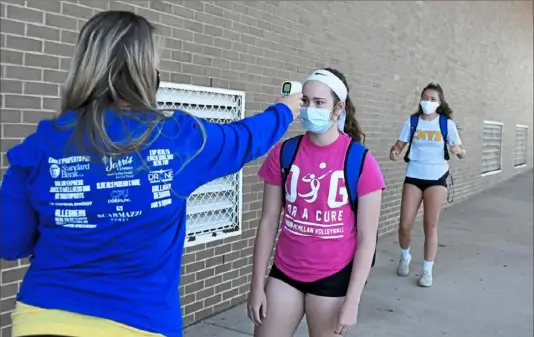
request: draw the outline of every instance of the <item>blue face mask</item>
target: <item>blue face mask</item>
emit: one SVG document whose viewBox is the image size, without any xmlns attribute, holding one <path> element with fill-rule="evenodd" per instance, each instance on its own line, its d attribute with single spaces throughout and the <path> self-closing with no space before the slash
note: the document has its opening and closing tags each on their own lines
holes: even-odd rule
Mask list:
<svg viewBox="0 0 534 337">
<path fill-rule="evenodd" d="M 331 111 L 328 109 L 313 108 L 307 107 L 303 107 L 300 111 L 300 120 L 302 125 L 304 129 L 310 132 L 318 134 L 323 134 L 328 131 L 334 122 L 330 119 Z"/>
</svg>

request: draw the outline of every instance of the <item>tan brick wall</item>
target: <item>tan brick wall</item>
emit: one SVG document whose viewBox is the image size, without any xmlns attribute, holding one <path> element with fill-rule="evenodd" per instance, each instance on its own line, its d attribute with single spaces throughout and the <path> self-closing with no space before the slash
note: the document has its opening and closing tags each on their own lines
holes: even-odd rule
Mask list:
<svg viewBox="0 0 534 337">
<path fill-rule="evenodd" d="M 457 201 L 515 175 L 512 157 L 516 123 L 530 125 L 528 166 L 532 168 L 533 54 L 532 1 L 512 2 L 507 1 L 467 2 L 413 1 L 408 2 L 274 1 L 140 1 L 96 1 L 12 0 L 0 2 L 1 42 L 1 169 L 6 169 L 5 152 L 33 130 L 38 120 L 52 116 L 58 106 L 59 86 L 65 78 L 78 30 L 97 10 L 122 9 L 134 11 L 157 23 L 165 39 L 162 67 L 162 80 L 246 91 L 247 115 L 262 110 L 273 101 L 282 80 L 301 80 L 313 68 L 327 65 L 338 68 L 347 75 L 370 148 L 381 164 L 387 183 L 381 222 L 381 233 L 391 232 L 397 224 L 403 169 L 403 163 L 390 163 L 387 159 L 388 149 L 398 135 L 402 123 L 415 108 L 420 90 L 430 81 L 437 81 L 444 87 L 469 152 L 469 158 L 462 162 L 452 161 Z M 181 291 L 186 325 L 244 301 L 250 279 L 253 238 L 260 214 L 262 186 L 256 175 L 259 161 L 244 168 L 243 236 L 193 247 L 185 251 Z M 480 178 L 482 125 L 484 119 L 504 122 L 503 172 L 489 177 Z M 7 336 L 18 283 L 27 267 L 27 261 L 2 262 L 1 285 L 1 323 L 3 336 Z"/>
</svg>

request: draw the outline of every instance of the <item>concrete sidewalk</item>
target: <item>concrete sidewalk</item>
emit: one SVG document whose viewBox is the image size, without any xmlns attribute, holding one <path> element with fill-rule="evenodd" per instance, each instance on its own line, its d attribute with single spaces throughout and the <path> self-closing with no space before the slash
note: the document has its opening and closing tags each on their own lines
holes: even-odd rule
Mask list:
<svg viewBox="0 0 534 337">
<path fill-rule="evenodd" d="M 412 247 L 413 263 L 412 274 L 404 279 L 395 275 L 395 270 L 399 254 L 395 234 L 380 241 L 377 265 L 373 269 L 360 306 L 358 327 L 347 336 L 384 337 L 390 336 L 399 337 L 415 336 L 434 337 L 442 336 L 459 337 L 533 337 L 533 171 L 528 172 L 443 211 L 440 226 L 440 249 L 434 269 L 434 287 L 426 289 L 416 286 L 417 275 L 422 258 L 422 229 L 420 223 L 414 231 L 414 242 Z M 185 337 L 240 337 L 251 336 L 252 326 L 247 318 L 244 305 L 241 305 L 185 330 Z M 308 336 L 304 321 L 295 336 L 301 337 Z"/>
</svg>

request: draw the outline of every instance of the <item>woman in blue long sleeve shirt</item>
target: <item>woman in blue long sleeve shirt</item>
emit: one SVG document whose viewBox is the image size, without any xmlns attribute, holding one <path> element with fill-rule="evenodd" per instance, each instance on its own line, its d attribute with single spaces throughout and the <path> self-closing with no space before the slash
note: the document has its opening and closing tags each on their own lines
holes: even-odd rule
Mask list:
<svg viewBox="0 0 534 337">
<path fill-rule="evenodd" d="M 10 167 L 4 177 L 0 192 L 1 258 L 9 260 L 30 257 L 31 265 L 22 283 L 13 317 L 13 336 L 55 335 L 80 337 L 183 336 L 179 296 L 180 269 L 186 226 L 186 198 L 200 186 L 212 180 L 237 172 L 247 163 L 265 154 L 285 133 L 301 106 L 300 94 L 284 98 L 264 112 L 232 124 L 220 125 L 196 118 L 182 111 L 175 111 L 170 116 L 156 109 L 156 92 L 159 84 L 157 35 L 153 26 L 144 18 L 130 12 L 109 11 L 98 14 L 88 21 L 81 31 L 63 94 L 61 114 L 53 120 L 40 122 L 36 131 L 7 153 Z"/>
</svg>

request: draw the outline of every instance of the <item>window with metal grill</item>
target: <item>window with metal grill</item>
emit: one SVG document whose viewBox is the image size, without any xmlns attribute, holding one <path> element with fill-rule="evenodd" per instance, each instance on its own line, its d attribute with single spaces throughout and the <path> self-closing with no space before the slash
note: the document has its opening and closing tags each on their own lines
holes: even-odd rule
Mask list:
<svg viewBox="0 0 534 337">
<path fill-rule="evenodd" d="M 503 123 L 489 121 L 485 121 L 484 123 L 482 145 L 482 175 L 484 175 L 501 172 L 502 167 L 502 153 L 503 131 Z"/>
<path fill-rule="evenodd" d="M 232 236 L 236 236 L 242 234 L 242 171 L 213 181 L 197 189 L 187 200 L 187 222 L 186 247 L 217 240 Z M 157 95 L 158 104 L 160 108 L 186 111 L 194 116 L 218 123 L 229 123 L 245 118 L 245 92 L 165 82 L 161 82 Z"/>
</svg>

